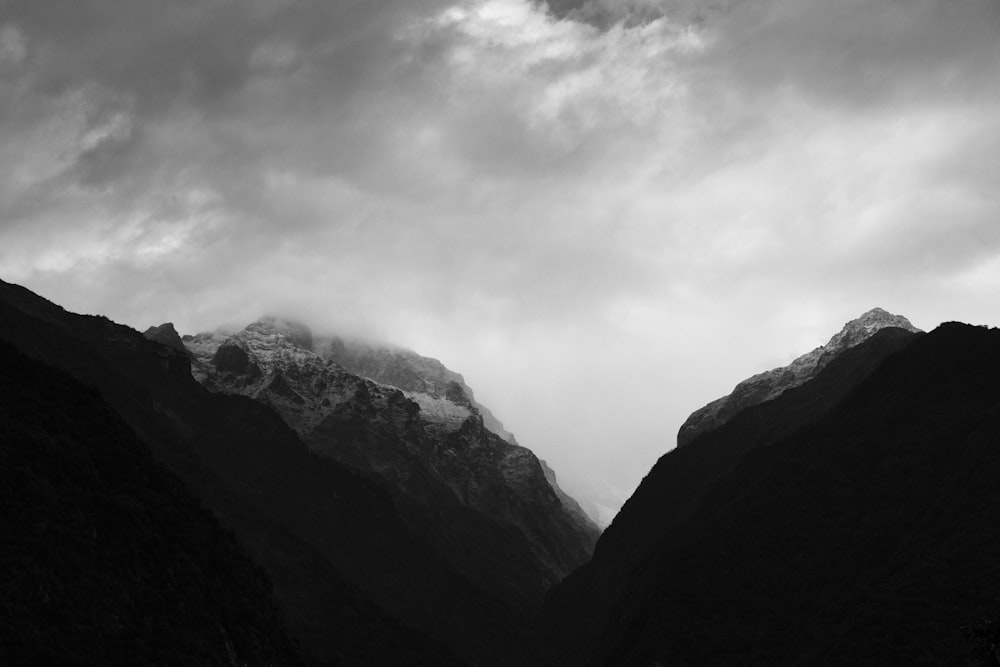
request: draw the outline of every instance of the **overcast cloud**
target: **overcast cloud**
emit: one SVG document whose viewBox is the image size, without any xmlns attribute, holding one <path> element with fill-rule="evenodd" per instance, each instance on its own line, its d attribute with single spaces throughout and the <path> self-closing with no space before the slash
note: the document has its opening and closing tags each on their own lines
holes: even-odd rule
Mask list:
<svg viewBox="0 0 1000 667">
<path fill-rule="evenodd" d="M 667 448 L 687 414 L 745 377 L 820 345 L 847 320 L 876 305 L 906 315 L 925 330 L 949 318 L 1000 325 L 1000 3 L 995 0 L 553 0 L 551 6 L 523 0 L 190 0 L 0 0 L 0 277 L 23 284 L 75 311 L 101 313 L 139 328 L 171 319 L 185 333 L 248 320 L 274 309 L 300 315 L 317 327 L 377 335 L 439 358 L 460 372 L 521 441 L 551 463 L 574 494 L 613 509 Z"/>
</svg>

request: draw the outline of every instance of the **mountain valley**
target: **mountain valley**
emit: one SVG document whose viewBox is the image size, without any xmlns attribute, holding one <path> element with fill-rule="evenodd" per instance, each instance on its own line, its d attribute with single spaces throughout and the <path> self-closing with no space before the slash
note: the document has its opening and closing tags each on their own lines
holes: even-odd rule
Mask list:
<svg viewBox="0 0 1000 667">
<path fill-rule="evenodd" d="M 312 665 L 710 665 L 989 664 L 1000 596 L 995 557 L 1000 549 L 1000 448 L 1000 331 L 951 322 L 923 334 L 904 318 L 875 308 L 852 321 L 826 344 L 783 368 L 748 379 L 727 396 L 694 413 L 603 535 L 556 483 L 555 474 L 479 403 L 461 375 L 413 351 L 314 333 L 298 322 L 265 316 L 239 330 L 181 335 L 168 323 L 139 332 L 102 317 L 72 314 L 21 287 L 0 282 L 0 347 L 5 401 L 0 433 L 5 493 L 4 601 L 0 658 L 12 665 L 78 653 L 102 662 L 145 661 L 151 650 L 168 663 Z"/>
</svg>

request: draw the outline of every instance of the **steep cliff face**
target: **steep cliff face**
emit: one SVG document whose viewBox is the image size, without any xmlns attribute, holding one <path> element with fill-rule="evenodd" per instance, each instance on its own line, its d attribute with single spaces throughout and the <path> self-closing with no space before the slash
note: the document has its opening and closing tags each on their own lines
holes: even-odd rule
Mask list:
<svg viewBox="0 0 1000 667">
<path fill-rule="evenodd" d="M 863 342 L 879 331 L 886 328 L 898 328 L 911 332 L 919 332 L 905 317 L 891 314 L 880 308 L 874 308 L 846 324 L 840 332 L 834 335 L 826 345 L 817 348 L 797 358 L 788 365 L 755 375 L 739 383 L 730 394 L 710 403 L 691 414 L 680 428 L 677 437 L 677 447 L 685 446 L 699 435 L 719 427 L 741 410 L 777 397 L 788 389 L 799 386 L 813 378 L 834 359 L 845 351 Z"/>
<path fill-rule="evenodd" d="M 234 335 L 204 334 L 185 338 L 196 377 L 212 390 L 245 395 L 274 408 L 313 450 L 381 480 L 395 496 L 404 515 L 454 565 L 478 585 L 520 609 L 534 609 L 546 588 L 589 559 L 598 531 L 574 505 L 567 504 L 549 482 L 541 464 L 531 452 L 488 428 L 463 379 L 436 361 L 410 353 L 353 348 L 350 354 L 339 339 L 317 343 L 305 326 L 274 318 L 262 318 Z M 332 359 L 338 359 L 373 378 L 362 377 Z M 318 344 L 325 357 L 311 350 Z"/>
</svg>

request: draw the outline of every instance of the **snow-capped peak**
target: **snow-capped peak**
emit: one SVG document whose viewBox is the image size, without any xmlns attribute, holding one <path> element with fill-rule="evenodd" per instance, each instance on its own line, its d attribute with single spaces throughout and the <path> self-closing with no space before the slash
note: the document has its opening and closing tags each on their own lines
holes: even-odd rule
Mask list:
<svg viewBox="0 0 1000 667">
<path fill-rule="evenodd" d="M 742 409 L 775 398 L 787 390 L 805 383 L 814 377 L 835 358 L 845 351 L 864 342 L 881 330 L 892 327 L 915 333 L 920 332 L 906 317 L 890 313 L 877 306 L 850 321 L 824 345 L 798 357 L 786 366 L 759 373 L 737 384 L 730 394 L 714 401 L 691 414 L 679 430 L 677 441 L 679 447 L 685 445 L 701 433 L 716 428 Z"/>
<path fill-rule="evenodd" d="M 295 321 L 270 315 L 265 315 L 246 327 L 244 331 L 250 332 L 262 335 L 282 336 L 289 342 L 303 349 L 311 352 L 314 350 L 312 333 L 309 327 L 302 323 Z"/>
</svg>

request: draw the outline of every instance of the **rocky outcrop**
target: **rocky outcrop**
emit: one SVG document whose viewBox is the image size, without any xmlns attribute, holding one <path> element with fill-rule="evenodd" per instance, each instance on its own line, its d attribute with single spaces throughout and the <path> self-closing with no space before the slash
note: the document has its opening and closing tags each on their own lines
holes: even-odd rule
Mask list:
<svg viewBox="0 0 1000 667">
<path fill-rule="evenodd" d="M 761 373 L 739 383 L 730 394 L 711 402 L 690 415 L 680 428 L 677 437 L 677 446 L 681 447 L 688 444 L 699 435 L 717 428 L 743 409 L 775 398 L 788 389 L 799 386 L 813 378 L 835 358 L 847 350 L 867 340 L 878 331 L 887 328 L 899 328 L 911 332 L 920 332 L 905 317 L 891 314 L 880 308 L 874 308 L 847 323 L 829 342 L 797 358 L 788 365 Z"/>
<path fill-rule="evenodd" d="M 184 343 L 175 328 L 173 324 L 168 322 L 157 326 L 153 326 L 147 329 L 143 334 L 146 338 L 181 351 L 185 351 Z"/>
<path fill-rule="evenodd" d="M 489 427 L 463 378 L 436 361 L 407 351 L 346 344 L 340 339 L 315 340 L 306 326 L 265 317 L 233 335 L 209 333 L 185 338 L 196 377 L 212 390 L 245 395 L 272 407 L 303 439 L 311 449 L 382 481 L 397 499 L 404 516 L 474 583 L 523 610 L 538 605 L 545 589 L 588 559 L 599 532 L 573 501 L 550 482 L 540 461 L 499 427 Z"/>
</svg>

